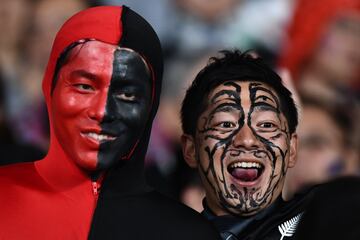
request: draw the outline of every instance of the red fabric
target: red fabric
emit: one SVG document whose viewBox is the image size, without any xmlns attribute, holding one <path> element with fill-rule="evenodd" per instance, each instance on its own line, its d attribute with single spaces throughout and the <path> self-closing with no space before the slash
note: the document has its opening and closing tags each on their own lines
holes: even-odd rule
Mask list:
<svg viewBox="0 0 360 240">
<path fill-rule="evenodd" d="M 88 175 L 77 167 L 75 163 L 67 157 L 53 132 L 51 116 L 50 123 L 51 138 L 49 152 L 45 158 L 34 163 L 23 163 L 0 167 L 0 205 L 0 239 L 87 239 L 92 217 L 96 204 L 97 195 L 95 189 L 98 184 L 94 185 Z M 63 50 L 73 42 L 86 38 L 93 38 L 108 43 L 117 44 L 122 36 L 122 30 L 121 21 L 122 7 L 96 7 L 81 12 L 74 16 L 65 23 L 56 36 L 43 81 L 43 90 L 49 113 L 51 110 L 50 99 L 51 83 L 57 59 Z"/>
<path fill-rule="evenodd" d="M 280 52 L 279 66 L 290 70 L 295 80 L 297 79 L 300 70 L 302 66 L 312 54 L 317 46 L 324 31 L 335 17 L 347 11 L 355 11 L 360 13 L 360 1 L 358 0 L 298 0 L 297 3 L 293 19 L 289 26 L 287 40 L 281 53 Z"/>
</svg>

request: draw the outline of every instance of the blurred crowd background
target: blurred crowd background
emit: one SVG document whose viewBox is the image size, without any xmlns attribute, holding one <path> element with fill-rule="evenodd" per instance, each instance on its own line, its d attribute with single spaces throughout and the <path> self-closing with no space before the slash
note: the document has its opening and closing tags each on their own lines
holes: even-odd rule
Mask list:
<svg viewBox="0 0 360 240">
<path fill-rule="evenodd" d="M 360 0 L 149 0 L 145 1 L 135 0 L 1 0 L 0 9 L 0 164 L 41 159 L 47 150 L 49 136 L 47 114 L 41 91 L 41 82 L 55 34 L 66 19 L 78 11 L 92 6 L 125 4 L 146 18 L 157 31 L 163 46 L 165 62 L 164 80 L 161 103 L 154 125 L 146 161 L 147 174 L 150 183 L 161 192 L 178 199 L 200 211 L 204 193 L 195 171 L 188 168 L 182 158 L 180 143 L 181 130 L 179 113 L 181 102 L 187 87 L 197 73 L 206 63 L 208 58 L 222 49 L 254 50 L 282 75 L 285 81 L 296 89 L 301 112 L 298 133 L 300 141 L 297 166 L 288 172 L 285 193 L 289 197 L 303 188 L 344 175 L 359 175 L 360 133 L 359 129 L 360 77 Z"/>
</svg>

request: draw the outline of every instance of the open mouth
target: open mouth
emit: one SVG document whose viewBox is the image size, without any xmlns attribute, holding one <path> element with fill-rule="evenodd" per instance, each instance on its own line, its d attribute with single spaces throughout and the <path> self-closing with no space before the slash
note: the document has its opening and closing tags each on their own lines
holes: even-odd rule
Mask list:
<svg viewBox="0 0 360 240">
<path fill-rule="evenodd" d="M 228 172 L 236 179 L 243 182 L 251 182 L 255 181 L 261 176 L 264 171 L 264 165 L 260 163 L 256 162 L 246 161 L 236 161 L 238 162 L 231 163 L 227 168 Z"/>
</svg>

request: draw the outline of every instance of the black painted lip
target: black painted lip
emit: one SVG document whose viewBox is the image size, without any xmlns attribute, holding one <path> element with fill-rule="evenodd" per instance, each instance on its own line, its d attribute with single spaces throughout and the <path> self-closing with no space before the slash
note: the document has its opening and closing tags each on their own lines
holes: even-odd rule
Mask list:
<svg viewBox="0 0 360 240">
<path fill-rule="evenodd" d="M 106 129 L 102 128 L 99 134 L 107 135 L 111 137 L 115 137 L 115 138 L 119 136 L 120 134 L 120 132 L 116 132 L 112 130 L 108 129 Z"/>
</svg>

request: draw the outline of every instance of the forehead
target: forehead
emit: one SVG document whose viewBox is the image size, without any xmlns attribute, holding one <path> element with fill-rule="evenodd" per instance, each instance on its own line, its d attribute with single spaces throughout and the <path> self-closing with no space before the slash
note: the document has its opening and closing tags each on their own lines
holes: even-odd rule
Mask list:
<svg viewBox="0 0 360 240">
<path fill-rule="evenodd" d="M 113 56 L 115 51 L 117 47 L 116 45 L 109 44 L 102 42 L 94 40 L 93 41 L 89 41 L 82 44 L 77 45 L 75 48 L 70 51 L 68 58 L 68 63 L 72 63 L 75 64 L 77 63 L 81 65 L 81 63 L 92 64 L 101 64 L 100 66 L 104 65 L 105 64 L 111 64 L 113 60 Z M 81 62 L 84 61 L 85 59 L 85 62 Z"/>
<path fill-rule="evenodd" d="M 133 50 L 128 48 L 124 48 L 114 45 L 95 40 L 91 40 L 79 44 L 71 50 L 66 57 L 65 64 L 61 67 L 60 74 L 62 74 L 63 70 L 67 68 L 66 72 L 79 72 L 86 73 L 86 76 L 92 75 L 93 76 L 101 76 L 109 78 L 113 76 L 115 80 L 144 79 L 148 79 L 150 76 L 150 68 L 142 56 Z"/>
<path fill-rule="evenodd" d="M 115 60 L 122 63 L 126 63 L 130 64 L 140 62 L 148 71 L 149 69 L 148 65 L 142 56 L 135 51 L 129 48 L 123 48 L 116 45 L 110 44 L 95 40 L 91 40 L 78 45 L 71 50 L 68 57 L 68 62 L 75 62 L 79 60 L 83 60 L 86 59 L 88 63 L 100 64 L 101 62 L 106 63 L 111 63 Z M 121 53 L 121 58 L 114 59 L 114 55 L 115 51 Z"/>
</svg>

